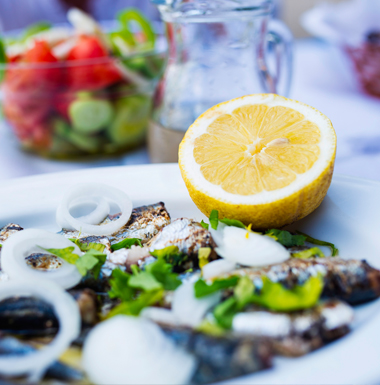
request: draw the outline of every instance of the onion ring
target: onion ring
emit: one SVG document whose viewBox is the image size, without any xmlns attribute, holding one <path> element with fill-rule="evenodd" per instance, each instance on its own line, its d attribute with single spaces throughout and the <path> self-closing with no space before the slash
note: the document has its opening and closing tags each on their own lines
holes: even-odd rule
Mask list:
<svg viewBox="0 0 380 385">
<path fill-rule="evenodd" d="M 116 232 L 128 222 L 132 212 L 132 202 L 128 196 L 123 192 L 113 187 L 97 183 L 87 183 L 77 185 L 68 191 L 65 194 L 61 203 L 60 214 L 64 220 L 73 228 L 86 234 L 100 236 L 112 234 Z M 118 205 L 120 210 L 122 213 L 118 219 L 109 223 L 101 225 L 94 225 L 83 222 L 79 219 L 75 218 L 70 214 L 69 210 L 71 202 L 84 197 L 88 199 L 93 199 L 93 197 L 103 197 L 108 200 L 112 201 Z"/>
<path fill-rule="evenodd" d="M 70 345 L 73 340 L 79 336 L 81 324 L 81 319 L 78 306 L 73 298 L 60 287 L 52 282 L 47 281 L 27 280 L 14 280 L 0 283 L 0 301 L 15 296 L 32 296 L 40 298 L 51 304 L 58 319 L 59 323 L 59 329 L 58 333 L 52 342 L 44 348 L 30 354 L 18 356 L 0 356 L 0 373 L 7 376 L 17 376 L 29 374 L 29 382 L 38 382 L 47 369 Z"/>
<path fill-rule="evenodd" d="M 43 252 L 39 246 L 46 248 L 55 248 L 57 249 L 71 247 L 75 247 L 73 252 L 79 255 L 83 255 L 79 247 L 68 239 L 61 235 L 38 229 L 27 229 L 14 234 L 4 243 L 1 254 L 2 266 L 2 270 L 7 273 L 11 280 L 16 279 L 20 279 L 51 280 L 65 289 L 73 287 L 79 283 L 82 278 L 75 265 L 62 260 L 62 266 L 55 270 L 41 271 L 33 269 L 26 264 L 25 258 L 34 253 L 39 253 Z"/>
<path fill-rule="evenodd" d="M 103 221 L 107 217 L 110 212 L 110 208 L 109 204 L 105 198 L 101 197 L 88 197 L 86 200 L 83 196 L 81 199 L 75 200 L 69 208 L 69 210 L 76 206 L 86 203 L 95 203 L 97 207 L 89 214 L 76 219 L 80 221 L 87 224 L 96 225 Z M 75 230 L 65 219 L 63 213 L 62 206 L 62 202 L 58 207 L 56 213 L 56 221 L 59 226 L 63 229 L 70 230 Z"/>
</svg>

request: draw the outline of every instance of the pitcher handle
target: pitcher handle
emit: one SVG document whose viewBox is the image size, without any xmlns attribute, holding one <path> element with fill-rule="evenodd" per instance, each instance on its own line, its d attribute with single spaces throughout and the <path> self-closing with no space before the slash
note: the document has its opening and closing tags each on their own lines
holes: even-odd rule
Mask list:
<svg viewBox="0 0 380 385">
<path fill-rule="evenodd" d="M 288 96 L 292 77 L 293 55 L 293 37 L 291 32 L 287 26 L 280 20 L 273 19 L 269 21 L 266 43 L 259 54 L 259 64 L 263 82 L 265 88 L 268 93 L 273 93 Z M 273 46 L 274 56 L 274 71 L 270 71 L 267 64 L 270 44 Z"/>
</svg>

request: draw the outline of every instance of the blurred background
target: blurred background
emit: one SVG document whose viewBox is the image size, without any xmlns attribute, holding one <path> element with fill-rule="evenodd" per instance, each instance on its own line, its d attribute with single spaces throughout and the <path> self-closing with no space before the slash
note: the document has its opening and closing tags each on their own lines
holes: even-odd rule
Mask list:
<svg viewBox="0 0 380 385">
<path fill-rule="evenodd" d="M 294 37 L 292 48 L 293 52 L 292 77 L 289 96 L 317 108 L 331 119 L 338 135 L 338 149 L 336 165 L 336 172 L 359 177 L 380 180 L 380 5 L 378 0 L 274 0 L 274 15 L 288 26 Z M 162 98 L 162 87 L 155 88 L 165 66 L 160 55 L 165 51 L 165 37 L 157 38 L 155 50 L 137 52 L 145 59 L 119 56 L 118 60 L 124 62 L 127 72 L 136 69 L 138 86 L 131 95 L 130 83 L 107 86 L 108 97 L 114 108 L 129 97 L 127 105 L 112 122 L 113 137 L 107 136 L 110 141 L 99 153 L 93 152 L 91 157 L 61 158 L 29 148 L 20 149 L 20 117 L 35 107 L 20 104 L 19 110 L 14 109 L 14 100 L 22 98 L 5 81 L 2 93 L 4 116 L 0 129 L 0 181 L 23 176 L 101 166 L 146 164 L 160 159 L 152 155 L 152 144 L 149 152 L 143 138 L 136 139 L 134 146 L 116 147 L 121 143 L 116 120 L 123 120 L 124 127 L 134 120 L 143 121 L 142 114 L 149 120 L 152 105 Z M 160 15 L 156 7 L 146 0 L 0 0 L 0 30 L 4 36 L 12 35 L 14 30 L 22 30 L 31 24 L 47 20 L 54 24 L 66 23 L 68 10 L 73 7 L 81 9 L 100 21 L 113 20 L 118 12 L 128 7 L 136 7 L 150 20 L 156 32 L 163 31 Z M 173 139 L 173 146 L 182 139 L 171 131 L 158 134 L 150 132 L 154 140 L 154 147 L 159 147 L 164 134 Z M 63 104 L 74 101 L 65 91 L 60 93 L 66 98 Z M 70 130 L 70 123 L 55 129 L 61 132 Z M 96 135 L 105 139 L 107 134 L 91 132 L 91 141 Z M 77 143 L 84 138 L 78 137 L 68 139 Z M 6 111 L 7 100 L 12 107 Z M 136 36 L 142 35 L 138 27 Z M 75 100 L 77 106 L 84 102 Z M 148 94 L 150 102 L 145 103 Z M 12 49 L 17 50 L 18 46 L 14 45 Z"/>
</svg>

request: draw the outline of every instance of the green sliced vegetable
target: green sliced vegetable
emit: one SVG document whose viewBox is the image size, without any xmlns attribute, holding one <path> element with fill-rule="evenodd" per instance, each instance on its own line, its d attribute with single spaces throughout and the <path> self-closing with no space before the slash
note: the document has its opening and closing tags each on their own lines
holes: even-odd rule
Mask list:
<svg viewBox="0 0 380 385">
<path fill-rule="evenodd" d="M 7 62 L 7 57 L 6 53 L 5 44 L 2 38 L 0 38 L 0 82 L 4 79 L 5 73 L 5 65 Z"/>
<path fill-rule="evenodd" d="M 275 239 L 284 246 L 287 247 L 300 246 L 304 245 L 306 238 L 305 236 L 301 235 L 294 235 L 287 231 L 283 230 L 271 229 L 266 232 L 265 235 L 269 236 Z"/>
<path fill-rule="evenodd" d="M 295 253 L 292 253 L 292 257 L 295 258 L 305 259 L 317 256 L 323 258 L 324 256 L 324 254 L 319 248 L 315 247 L 313 248 L 312 248 Z"/>
<path fill-rule="evenodd" d="M 209 228 L 209 224 L 206 223 L 202 220 L 200 223 L 200 224 L 204 229 L 208 230 Z"/>
<path fill-rule="evenodd" d="M 71 103 L 68 110 L 73 127 L 78 133 L 85 134 L 91 134 L 99 132 L 108 126 L 112 121 L 114 114 L 113 106 L 108 100 L 92 99 L 89 97 L 83 97 Z"/>
<path fill-rule="evenodd" d="M 22 38 L 23 41 L 27 40 L 30 37 L 44 31 L 48 30 L 52 28 L 52 24 L 46 21 L 41 21 L 36 23 L 35 23 L 27 27 L 24 32 Z"/>
<path fill-rule="evenodd" d="M 136 95 L 134 96 L 130 96 L 117 100 L 115 104 L 115 116 L 112 123 L 107 130 L 107 134 L 110 140 L 120 146 L 131 145 L 141 142 L 144 139 L 150 113 L 152 102 L 150 96 L 140 95 Z"/>
<path fill-rule="evenodd" d="M 238 284 L 239 278 L 235 276 L 223 279 L 218 279 L 214 280 L 211 284 L 207 284 L 203 279 L 199 279 L 194 285 L 195 295 L 196 298 L 201 298 L 207 296 L 216 292 L 220 290 L 229 288 L 234 287 Z"/>
<path fill-rule="evenodd" d="M 211 248 L 207 247 L 201 247 L 200 249 L 199 247 L 198 254 L 199 266 L 201 269 L 209 263 L 209 257 L 211 253 Z"/>
<path fill-rule="evenodd" d="M 306 241 L 316 245 L 323 246 L 327 246 L 331 249 L 332 253 L 332 256 L 337 256 L 339 253 L 339 251 L 333 243 L 328 242 L 316 239 L 306 234 L 296 230 L 297 234 L 304 236 Z"/>
<path fill-rule="evenodd" d="M 209 221 L 212 229 L 217 230 L 217 229 L 219 222 L 219 214 L 217 210 L 212 210 L 210 214 Z"/>
<path fill-rule="evenodd" d="M 112 252 L 113 251 L 119 250 L 124 248 L 129 249 L 134 245 L 142 247 L 141 239 L 135 238 L 127 238 L 115 244 L 111 245 Z"/>
<path fill-rule="evenodd" d="M 141 44 L 146 49 L 154 49 L 155 43 L 156 35 L 150 22 L 137 8 L 129 8 L 117 14 L 117 18 L 123 27 L 122 31 L 123 38 L 127 41 L 129 45 L 135 47 Z M 136 25 L 137 23 L 140 28 L 140 32 L 144 34 L 145 38 L 145 42 L 142 44 L 141 43 L 136 40 L 136 35 L 132 31 L 133 25 Z"/>
</svg>

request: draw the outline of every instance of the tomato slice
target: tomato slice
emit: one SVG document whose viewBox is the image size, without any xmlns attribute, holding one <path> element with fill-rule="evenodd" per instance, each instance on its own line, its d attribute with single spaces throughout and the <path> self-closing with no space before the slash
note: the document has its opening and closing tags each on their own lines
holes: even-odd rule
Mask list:
<svg viewBox="0 0 380 385">
<path fill-rule="evenodd" d="M 115 65 L 112 58 L 109 55 L 106 49 L 99 40 L 99 39 L 93 36 L 82 35 L 76 44 L 69 53 L 67 60 L 69 61 L 66 68 L 68 85 L 70 90 L 96 90 L 104 88 L 122 80 L 122 77 L 120 72 Z M 72 61 L 88 60 L 89 59 L 100 59 L 93 63 L 69 63 Z"/>
</svg>

